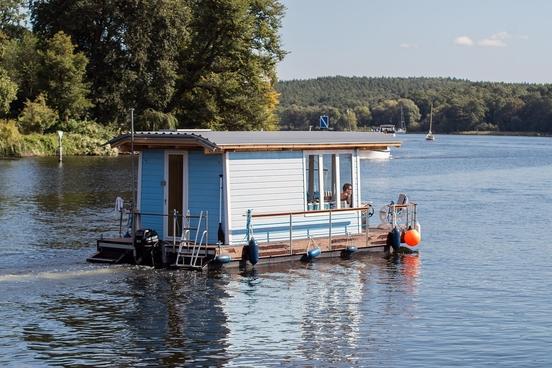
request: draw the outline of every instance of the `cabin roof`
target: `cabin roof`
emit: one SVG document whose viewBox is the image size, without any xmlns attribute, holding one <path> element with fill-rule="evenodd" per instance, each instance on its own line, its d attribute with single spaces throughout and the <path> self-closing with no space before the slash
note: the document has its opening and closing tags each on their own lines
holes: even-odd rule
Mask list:
<svg viewBox="0 0 552 368">
<path fill-rule="evenodd" d="M 179 130 L 175 131 L 150 131 L 134 132 L 134 149 L 138 151 L 150 149 L 202 149 L 207 153 L 221 153 L 227 151 L 263 151 L 333 149 L 350 149 L 354 148 L 367 149 L 380 149 L 388 147 L 400 147 L 400 141 L 392 139 L 386 134 L 372 132 L 316 131 L 221 131 L 199 130 Z M 113 147 L 123 151 L 131 151 L 131 133 L 125 133 L 107 142 Z"/>
</svg>

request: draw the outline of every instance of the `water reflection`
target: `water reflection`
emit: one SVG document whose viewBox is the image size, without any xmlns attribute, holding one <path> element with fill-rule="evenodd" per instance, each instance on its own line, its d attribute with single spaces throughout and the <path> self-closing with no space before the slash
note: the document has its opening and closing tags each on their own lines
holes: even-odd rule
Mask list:
<svg viewBox="0 0 552 368">
<path fill-rule="evenodd" d="M 46 287 L 37 306 L 32 308 L 35 315 L 24 324 L 21 334 L 27 349 L 33 352 L 35 359 L 62 366 L 87 365 L 101 366 L 110 365 L 180 366 L 185 365 L 220 366 L 250 366 L 276 359 L 284 364 L 296 366 L 314 365 L 347 366 L 359 364 L 367 357 L 381 361 L 400 348 L 391 342 L 401 339 L 397 331 L 386 331 L 390 320 L 401 324 L 403 330 L 409 330 L 409 317 L 416 313 L 415 287 L 421 274 L 419 258 L 410 256 L 388 259 L 377 256 L 362 256 L 336 262 L 323 260 L 307 265 L 296 263 L 271 266 L 239 274 L 223 271 L 208 274 L 150 269 L 139 267 L 121 267 L 117 277 L 110 276 L 107 282 L 99 282 L 105 273 L 83 275 L 92 278 L 74 288 Z M 71 282 L 72 278 L 65 279 L 49 277 L 44 282 Z"/>
<path fill-rule="evenodd" d="M 228 296 L 222 300 L 222 310 L 226 316 L 228 332 L 227 339 L 228 356 L 233 357 L 229 365 L 237 366 L 251 364 L 257 356 L 265 360 L 271 356 L 284 358 L 284 364 L 303 366 L 319 364 L 348 366 L 358 364 L 363 355 L 383 358 L 394 348 L 382 339 L 381 327 L 400 316 L 404 307 L 415 312 L 415 302 L 410 298 L 403 298 L 402 285 L 406 278 L 411 279 L 410 291 L 414 291 L 419 275 L 420 263 L 409 259 L 396 264 L 378 256 L 362 256 L 355 259 L 335 262 L 321 261 L 305 266 L 298 264 L 274 265 L 253 273 L 246 273 L 239 276 L 231 275 L 227 286 Z"/>
<path fill-rule="evenodd" d="M 36 358 L 55 365 L 74 366 L 76 361 L 81 364 L 99 366 L 126 365 L 181 366 L 185 364 L 213 366 L 224 365 L 227 360 L 225 356 L 226 317 L 221 308 L 221 301 L 225 296 L 225 278 L 209 278 L 199 273 L 175 272 L 147 270 L 137 267 L 115 284 L 98 287 L 94 289 L 46 296 L 40 304 L 41 315 L 34 318 L 24 326 L 22 333 L 28 349 L 36 353 Z"/>
</svg>

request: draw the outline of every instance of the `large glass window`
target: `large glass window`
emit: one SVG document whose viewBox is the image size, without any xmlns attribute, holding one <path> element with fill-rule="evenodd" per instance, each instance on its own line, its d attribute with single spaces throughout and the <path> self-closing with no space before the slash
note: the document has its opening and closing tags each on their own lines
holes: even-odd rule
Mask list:
<svg viewBox="0 0 552 368">
<path fill-rule="evenodd" d="M 352 154 L 310 154 L 306 156 L 306 172 L 307 198 L 306 209 L 309 211 L 323 209 L 331 209 L 352 207 Z M 343 186 L 347 184 L 348 189 L 344 191 Z"/>
<path fill-rule="evenodd" d="M 353 207 L 353 191 L 347 192 L 349 187 L 352 189 L 352 154 L 339 154 L 340 181 L 344 195 L 342 197 L 340 208 Z"/>
<path fill-rule="evenodd" d="M 307 210 L 316 210 L 320 209 L 320 196 L 319 167 L 319 155 L 307 155 L 307 168 L 306 172 L 307 180 Z"/>
<path fill-rule="evenodd" d="M 336 182 L 337 178 L 336 173 L 336 155 L 330 154 L 323 154 L 323 170 L 324 193 L 324 209 L 337 208 L 337 197 L 339 193 Z"/>
</svg>

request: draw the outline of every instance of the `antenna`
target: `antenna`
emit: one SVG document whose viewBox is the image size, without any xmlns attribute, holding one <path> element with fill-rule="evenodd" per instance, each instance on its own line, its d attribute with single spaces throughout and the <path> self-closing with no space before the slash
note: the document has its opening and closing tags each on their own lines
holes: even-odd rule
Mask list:
<svg viewBox="0 0 552 368">
<path fill-rule="evenodd" d="M 134 153 L 134 108 L 130 108 L 131 118 L 131 164 L 132 186 L 132 203 L 133 213 L 134 211 L 136 200 L 136 181 L 135 174 Z"/>
</svg>

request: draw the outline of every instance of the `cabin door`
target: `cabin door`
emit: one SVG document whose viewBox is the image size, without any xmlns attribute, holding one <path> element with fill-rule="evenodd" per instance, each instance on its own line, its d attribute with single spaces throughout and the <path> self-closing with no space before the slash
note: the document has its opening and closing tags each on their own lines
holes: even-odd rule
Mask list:
<svg viewBox="0 0 552 368">
<path fill-rule="evenodd" d="M 165 194 L 165 213 L 168 214 L 165 223 L 165 232 L 168 238 L 178 237 L 182 236 L 183 217 L 186 213 L 187 209 L 187 153 L 168 153 L 166 156 L 166 162 L 167 184 Z M 176 209 L 178 215 L 176 223 L 173 214 Z"/>
</svg>

